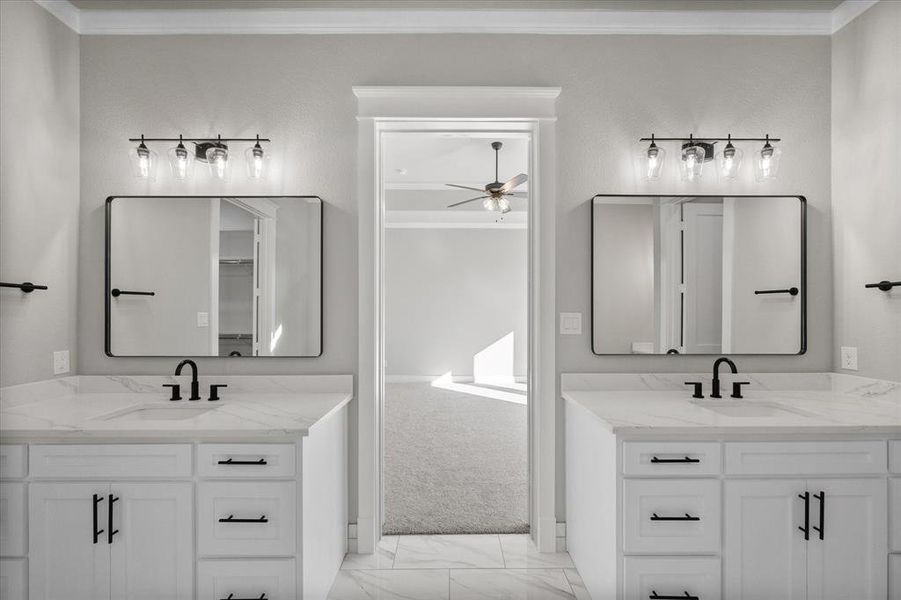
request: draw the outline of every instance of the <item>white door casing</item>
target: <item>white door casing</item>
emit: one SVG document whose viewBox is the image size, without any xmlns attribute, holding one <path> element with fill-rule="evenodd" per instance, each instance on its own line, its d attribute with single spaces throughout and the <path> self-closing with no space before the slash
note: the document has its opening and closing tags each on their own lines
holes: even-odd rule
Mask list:
<svg viewBox="0 0 901 600">
<path fill-rule="evenodd" d="M 358 154 L 359 370 L 357 394 L 358 418 L 357 544 L 359 553 L 372 553 L 381 534 L 382 509 L 381 504 L 381 403 L 383 387 L 384 344 L 383 259 L 384 208 L 380 161 L 382 135 L 393 132 L 521 132 L 530 136 L 529 257 L 529 395 L 530 528 L 540 551 L 554 551 L 556 541 L 555 486 L 555 293 L 555 104 L 561 88 L 457 87 L 354 87 L 358 103 Z"/>
</svg>

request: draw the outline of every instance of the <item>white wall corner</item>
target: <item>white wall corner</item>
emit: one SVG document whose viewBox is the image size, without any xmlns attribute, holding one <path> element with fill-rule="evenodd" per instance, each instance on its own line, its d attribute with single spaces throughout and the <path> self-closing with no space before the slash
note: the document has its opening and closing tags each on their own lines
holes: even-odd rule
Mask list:
<svg viewBox="0 0 901 600">
<path fill-rule="evenodd" d="M 833 34 L 840 30 L 864 12 L 876 4 L 880 0 L 846 0 L 832 11 L 831 18 L 831 33 Z"/>
<path fill-rule="evenodd" d="M 81 34 L 81 11 L 67 0 L 34 0 L 34 2 L 49 12 L 71 29 L 77 33 Z"/>
</svg>

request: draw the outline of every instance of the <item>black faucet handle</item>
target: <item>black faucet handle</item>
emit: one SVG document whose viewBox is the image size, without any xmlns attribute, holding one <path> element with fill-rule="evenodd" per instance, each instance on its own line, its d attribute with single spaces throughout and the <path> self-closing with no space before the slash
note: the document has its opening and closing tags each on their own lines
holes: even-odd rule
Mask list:
<svg viewBox="0 0 901 600">
<path fill-rule="evenodd" d="M 219 388 L 229 387 L 227 384 L 211 384 L 210 387 L 210 396 L 207 401 L 216 401 L 220 400 L 218 393 Z"/>
<path fill-rule="evenodd" d="M 684 382 L 685 385 L 690 385 L 694 386 L 694 392 L 692 396 L 694 398 L 704 398 L 702 391 L 702 382 Z"/>
<path fill-rule="evenodd" d="M 167 387 L 171 388 L 171 394 L 170 401 L 175 401 L 183 399 L 180 394 L 180 384 L 163 384 L 163 387 Z"/>
<path fill-rule="evenodd" d="M 741 392 L 741 385 L 748 385 L 752 382 L 748 381 L 733 381 L 732 386 L 732 393 L 730 397 L 738 399 L 744 398 Z"/>
</svg>

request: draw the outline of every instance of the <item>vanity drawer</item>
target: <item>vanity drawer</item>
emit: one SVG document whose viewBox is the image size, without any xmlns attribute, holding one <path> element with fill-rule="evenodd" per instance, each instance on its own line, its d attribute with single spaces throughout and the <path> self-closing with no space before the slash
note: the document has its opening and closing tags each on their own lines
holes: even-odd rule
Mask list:
<svg viewBox="0 0 901 600">
<path fill-rule="evenodd" d="M 892 473 L 901 473 L 901 440 L 891 440 L 889 443 L 889 468 Z"/>
<path fill-rule="evenodd" d="M 623 560 L 624 568 L 624 598 L 628 600 L 644 600 L 653 597 L 654 591 L 658 596 L 673 597 L 696 597 L 702 600 L 719 600 L 721 597 L 720 558 L 687 558 L 627 557 Z"/>
<path fill-rule="evenodd" d="M 26 600 L 27 596 L 26 591 L 26 560 L 22 558 L 18 559 L 0 559 L 0 597 L 4 600 Z"/>
<path fill-rule="evenodd" d="M 297 501 L 295 481 L 285 482 L 203 482 L 198 484 L 198 544 L 200 554 L 204 556 L 286 556 L 295 554 Z"/>
<path fill-rule="evenodd" d="M 889 521 L 890 533 L 889 546 L 892 551 L 901 552 L 901 478 L 889 478 Z"/>
<path fill-rule="evenodd" d="M 0 485 L 0 556 L 9 557 L 20 557 L 26 555 L 26 534 L 25 530 L 26 514 L 26 489 L 24 483 L 4 481 Z"/>
<path fill-rule="evenodd" d="M 25 445 L 12 445 L 4 444 L 0 446 L 0 478 L 25 478 L 27 471 L 26 458 L 27 454 Z"/>
<path fill-rule="evenodd" d="M 198 562 L 198 573 L 197 596 L 198 600 L 219 600 L 227 598 L 266 598 L 266 600 L 294 600 L 296 571 L 294 560 L 203 560 Z"/>
<path fill-rule="evenodd" d="M 187 444 L 106 444 L 80 444 L 76 445 L 30 445 L 30 464 L 32 476 L 38 478 L 73 478 L 112 479 L 179 477 L 188 477 L 192 475 L 191 446 Z"/>
<path fill-rule="evenodd" d="M 721 544 L 721 489 L 719 480 L 689 479 L 664 480 L 658 479 L 627 480 L 623 481 L 623 547 L 625 553 L 654 554 L 692 554 L 719 551 Z"/>
<path fill-rule="evenodd" d="M 627 475 L 697 476 L 721 474 L 721 445 L 715 442 L 702 442 L 698 443 L 686 442 L 624 442 L 622 454 L 622 472 Z"/>
<path fill-rule="evenodd" d="M 260 478 L 294 477 L 295 473 L 295 446 L 291 444 L 201 444 L 198 448 L 198 473 L 200 477 L 245 479 Z"/>
<path fill-rule="evenodd" d="M 797 475 L 810 476 L 824 474 L 845 474 L 850 475 L 883 474 L 887 471 L 885 441 L 846 441 L 842 442 L 739 442 L 725 444 L 725 473 L 732 475 Z"/>
</svg>

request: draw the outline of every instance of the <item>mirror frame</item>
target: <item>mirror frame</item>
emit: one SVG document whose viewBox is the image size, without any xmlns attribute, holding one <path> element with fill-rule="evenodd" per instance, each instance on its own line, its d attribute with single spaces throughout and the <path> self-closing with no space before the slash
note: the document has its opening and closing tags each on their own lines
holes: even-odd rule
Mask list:
<svg viewBox="0 0 901 600">
<path fill-rule="evenodd" d="M 591 353 L 596 356 L 663 357 L 675 356 L 680 357 L 720 356 L 720 354 L 647 354 L 601 353 L 595 352 L 594 305 L 594 233 L 595 199 L 602 197 L 620 197 L 624 198 L 645 197 L 654 197 L 731 198 L 794 198 L 800 201 L 800 312 L 800 347 L 798 352 L 786 353 L 729 354 L 724 356 L 793 356 L 806 354 L 807 350 L 807 200 L 805 196 L 792 194 L 655 194 L 612 194 L 595 194 L 590 201 L 589 233 L 590 237 L 589 256 L 590 260 L 589 321 L 590 330 L 589 343 Z"/>
<path fill-rule="evenodd" d="M 108 196 L 105 203 L 104 298 L 105 323 L 104 342 L 105 355 L 112 358 L 180 358 L 184 357 L 202 359 L 308 359 L 321 357 L 324 352 L 325 327 L 324 316 L 325 309 L 324 302 L 325 277 L 324 264 L 324 226 L 326 202 L 318 195 L 228 195 L 224 194 L 208 195 L 160 195 L 130 195 Z M 225 197 L 242 199 L 266 198 L 317 199 L 321 204 L 320 217 L 320 309 L 319 313 L 320 329 L 320 342 L 319 353 L 315 355 L 265 356 L 240 356 L 182 355 L 116 355 L 112 353 L 111 344 L 111 234 L 112 202 L 117 199 L 138 198 L 153 198 L 220 199 Z"/>
</svg>

